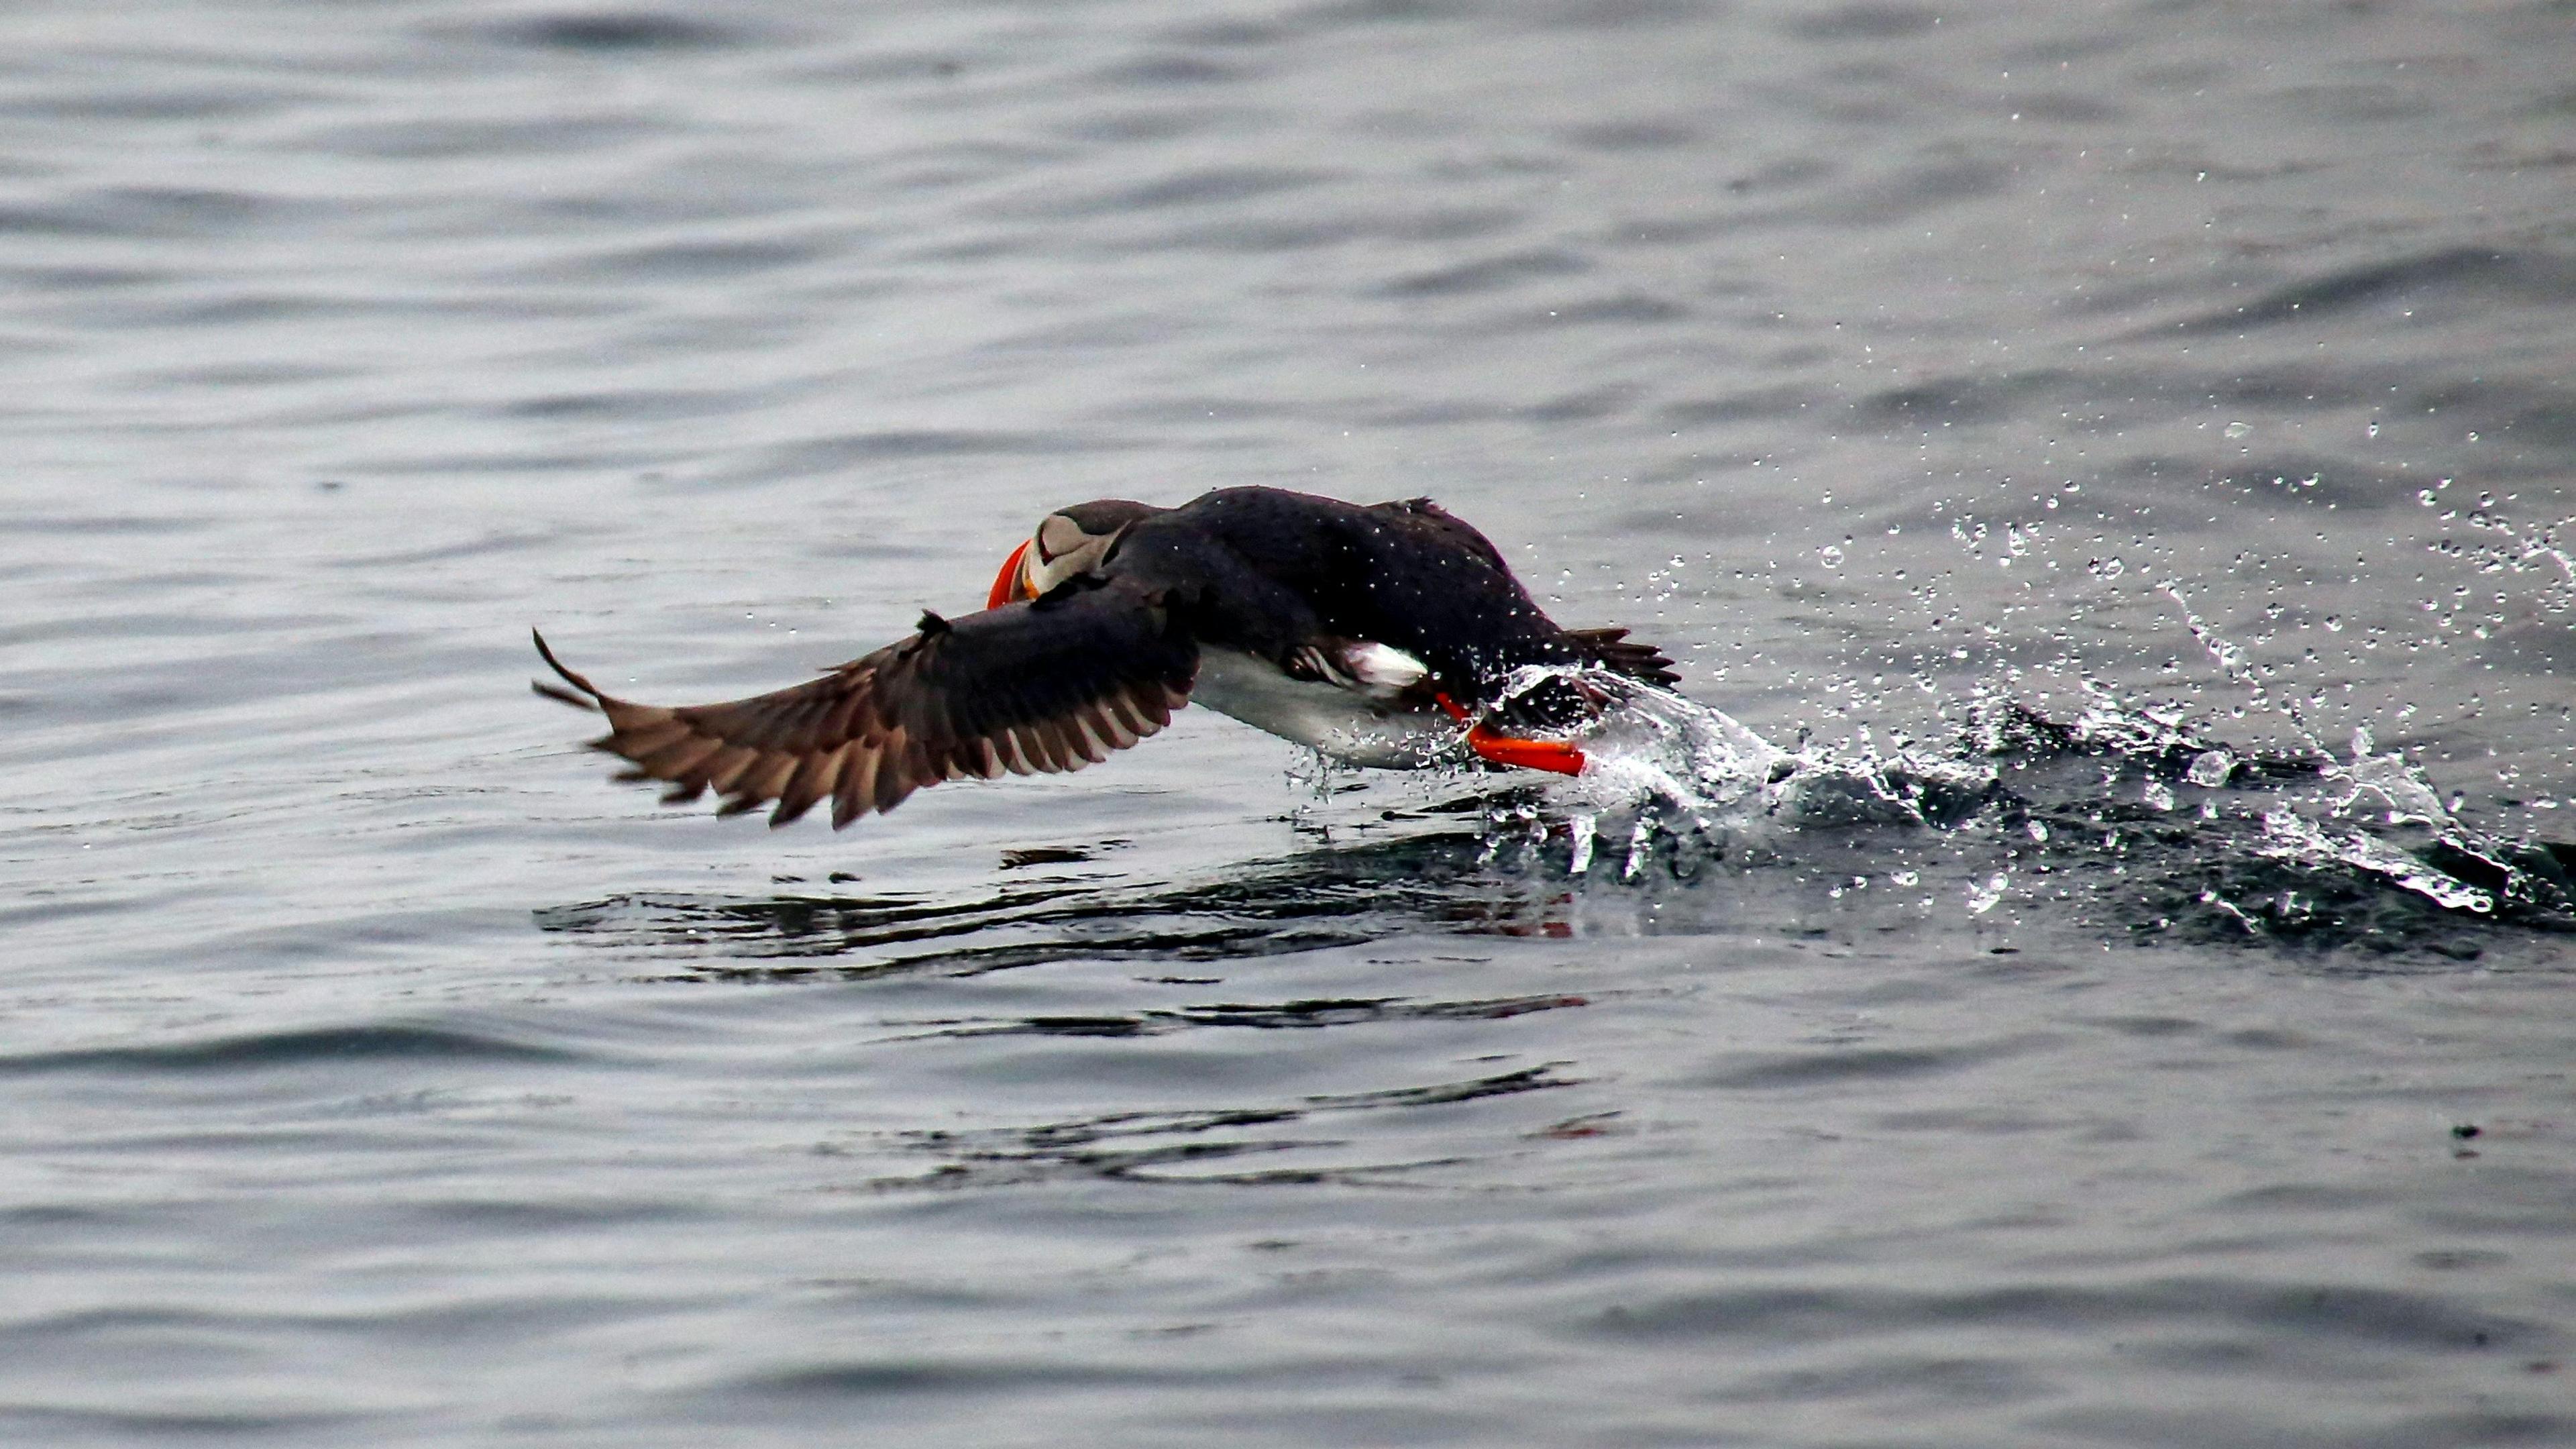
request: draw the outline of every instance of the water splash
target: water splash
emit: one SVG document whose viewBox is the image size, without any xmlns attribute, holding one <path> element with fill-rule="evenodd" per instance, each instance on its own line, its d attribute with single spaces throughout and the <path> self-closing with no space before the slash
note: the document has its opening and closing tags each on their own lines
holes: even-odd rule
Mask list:
<svg viewBox="0 0 2576 1449">
<path fill-rule="evenodd" d="M 2331 830 L 2285 806 L 2265 812 L 2261 818 L 2263 836 L 2253 849 L 2266 858 L 2306 867 L 2338 863 L 2375 875 L 2451 909 L 2491 915 L 2495 909 L 2494 895 L 2466 884 L 2392 844 L 2359 829 Z"/>
<path fill-rule="evenodd" d="M 2225 748 L 2212 748 L 2195 755 L 2184 776 L 2190 784 L 2206 789 L 2216 789 L 2225 785 L 2235 769 L 2235 755 Z"/>
<path fill-rule="evenodd" d="M 1590 764 L 1549 797 L 1562 836 L 1524 799 L 1488 820 L 1534 858 L 1561 837 L 1570 874 L 1595 873 L 1604 847 L 1625 838 L 1617 876 L 1633 882 L 1660 859 L 1680 875 L 1709 860 L 1792 861 L 1815 852 L 1822 833 L 1856 826 L 1928 831 L 1982 844 L 1995 858 L 1967 869 L 1954 898 L 1968 917 L 1991 917 L 2010 902 L 2071 899 L 2070 877 L 2089 880 L 2105 915 L 2174 930 L 2177 907 L 2238 937 L 2330 937 L 2357 892 L 2393 889 L 2457 917 L 2576 930 L 2576 892 L 2565 871 L 2573 850 L 2490 838 L 2469 827 L 2404 753 L 2379 751 L 2368 730 L 2356 731 L 2346 757 L 2315 746 L 2280 755 L 2228 746 L 2173 706 L 2133 703 L 2088 678 L 2084 707 L 2071 719 L 2053 719 L 1996 691 L 1979 690 L 1962 725 L 1946 741 L 1880 740 L 1864 728 L 1846 742 L 1779 747 L 1736 719 L 1670 692 L 1595 670 L 1530 669 L 1513 678 L 1505 700 L 1568 683 L 1608 708 L 1578 735 Z"/>
<path fill-rule="evenodd" d="M 2384 804 L 2387 825 L 2422 825 L 2448 830 L 2458 829 L 2452 813 L 2423 774 L 2397 753 L 2375 754 L 2373 737 L 2367 728 L 2355 729 L 2351 742 L 2352 762 L 2348 767 L 2327 762 L 2321 770 L 2323 777 L 2346 788 L 2333 807 L 2337 815 L 2349 813 L 2371 795 Z"/>
<path fill-rule="evenodd" d="M 1651 842 L 1654 822 L 1679 822 L 1708 839 L 1741 843 L 1776 827 L 1875 824 L 1952 825 L 1987 798 L 1998 780 L 1994 764 L 1957 753 L 1927 754 L 1903 745 L 1884 753 L 1865 729 L 1848 750 L 1803 741 L 1797 750 L 1782 749 L 1733 717 L 1669 691 L 1600 670 L 1533 667 L 1516 672 L 1503 693 L 1503 708 L 1542 687 L 1567 683 L 1608 707 L 1578 735 L 1588 764 L 1560 797 L 1594 833 L 1604 817 L 1643 812 L 1631 829 L 1629 859 L 1635 862 Z"/>
</svg>

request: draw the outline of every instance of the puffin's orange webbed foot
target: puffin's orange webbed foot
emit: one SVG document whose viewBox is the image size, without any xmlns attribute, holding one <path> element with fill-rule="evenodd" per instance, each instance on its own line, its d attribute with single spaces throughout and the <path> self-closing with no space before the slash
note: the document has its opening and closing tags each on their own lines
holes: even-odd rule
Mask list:
<svg viewBox="0 0 2576 1449">
<path fill-rule="evenodd" d="M 1572 776 L 1581 774 L 1587 758 L 1579 748 L 1566 742 L 1512 737 L 1496 732 L 1480 721 L 1468 728 L 1466 742 L 1479 758 L 1503 767 L 1532 769 Z M 1435 696 L 1440 707 L 1459 723 L 1467 722 L 1467 711 L 1444 693 Z"/>
</svg>

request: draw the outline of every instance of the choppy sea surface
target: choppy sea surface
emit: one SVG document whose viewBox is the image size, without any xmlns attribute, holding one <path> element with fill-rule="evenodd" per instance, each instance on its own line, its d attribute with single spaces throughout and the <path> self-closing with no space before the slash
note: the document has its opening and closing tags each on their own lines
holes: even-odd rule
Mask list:
<svg viewBox="0 0 2576 1449">
<path fill-rule="evenodd" d="M 0 1282 L 0 1439 L 46 1445 L 1258 1444 L 2484 1446 L 2576 1443 L 2576 13 L 2567 3 L 1890 3 L 171 4 L 0 14 Z M 1565 623 L 1630 625 L 1682 661 L 1684 698 L 1636 694 L 1577 781 L 1333 771 L 1208 712 L 1081 776 L 942 787 L 845 832 L 722 820 L 607 783 L 582 719 L 529 694 L 531 624 L 609 689 L 663 703 L 755 693 L 976 604 L 1003 554 L 1053 505 L 1246 484 L 1441 501 L 1491 534 Z"/>
</svg>

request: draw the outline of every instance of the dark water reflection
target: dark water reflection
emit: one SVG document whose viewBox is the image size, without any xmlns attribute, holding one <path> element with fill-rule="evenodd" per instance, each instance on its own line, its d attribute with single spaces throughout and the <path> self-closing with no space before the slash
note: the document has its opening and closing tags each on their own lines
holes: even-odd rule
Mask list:
<svg viewBox="0 0 2576 1449">
<path fill-rule="evenodd" d="M 0 20 L 0 745 L 13 788 L 1 805 L 0 1439 L 49 1444 L 1127 1443 L 2543 1445 L 2573 1442 L 2567 887 L 2576 789 L 2571 35 L 2563 5 L 1376 4 L 595 7 L 407 1 L 15 10 Z M 1973 743 L 2000 700 L 2063 721 L 2110 694 L 2227 741 L 2241 768 L 2200 787 L 2190 757 L 2024 734 L 1927 828 L 1863 807 L 1712 841 L 1558 789 L 1302 778 L 1280 747 L 1191 710 L 1149 748 L 1073 779 L 937 789 L 864 831 L 730 827 L 601 785 L 568 717 L 526 698 L 528 624 L 641 698 L 730 697 L 874 646 L 924 607 L 961 608 L 1046 507 L 1244 482 L 1444 500 L 1488 530 L 1569 623 L 1628 623 L 1679 657 L 1692 695 L 1822 759 Z M 2452 834 L 2325 812 L 2493 901 L 2447 909 L 2390 866 L 2282 857 L 2264 811 L 2317 793 L 2359 729 L 2442 800 Z"/>
<path fill-rule="evenodd" d="M 1549 935 L 1548 898 L 1565 899 L 1566 885 L 1541 880 L 1524 892 L 1491 867 L 1482 832 L 1469 829 L 1305 853 L 1284 862 L 1235 868 L 1226 879 L 1174 887 L 1103 886 L 1045 877 L 981 898 L 782 895 L 751 899 L 631 896 L 540 911 L 539 925 L 593 943 L 683 962 L 689 974 L 778 981 L 825 973 L 848 979 L 915 970 L 965 976 L 1079 956 L 1141 963 L 1237 960 L 1368 941 L 1393 933 L 1427 930 Z M 854 958 L 820 964 L 742 964 L 741 958 Z M 1561 915 L 1552 934 L 1567 933 Z"/>
</svg>

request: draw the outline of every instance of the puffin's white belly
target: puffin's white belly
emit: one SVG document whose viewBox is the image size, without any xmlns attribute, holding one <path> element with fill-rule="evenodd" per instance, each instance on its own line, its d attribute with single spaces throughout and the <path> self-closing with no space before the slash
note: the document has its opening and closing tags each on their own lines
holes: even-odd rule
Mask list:
<svg viewBox="0 0 2576 1449">
<path fill-rule="evenodd" d="M 1309 746 L 1340 762 L 1373 768 L 1412 769 L 1453 762 L 1464 757 L 1461 730 L 1442 711 L 1379 703 L 1361 691 L 1330 683 L 1294 680 L 1270 662 L 1236 651 L 1204 647 L 1191 701 L 1269 733 Z"/>
</svg>

